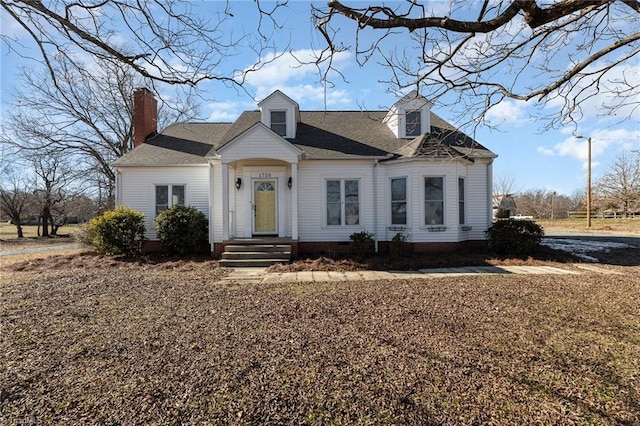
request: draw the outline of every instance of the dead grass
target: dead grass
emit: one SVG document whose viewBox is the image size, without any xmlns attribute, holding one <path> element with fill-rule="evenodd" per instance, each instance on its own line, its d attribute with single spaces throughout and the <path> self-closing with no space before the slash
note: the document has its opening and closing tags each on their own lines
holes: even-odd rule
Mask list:
<svg viewBox="0 0 640 426">
<path fill-rule="evenodd" d="M 619 268 L 625 275 L 584 274 L 577 276 L 491 276 L 446 278 L 434 280 L 251 285 L 222 284 L 218 279 L 226 273 L 211 261 L 128 262 L 88 254 L 81 256 L 60 256 L 16 270 L 14 266 L 0 275 L 0 424 L 16 424 L 27 420 L 43 424 L 473 424 L 636 424 L 640 423 L 640 268 Z"/>
<path fill-rule="evenodd" d="M 608 234 L 640 236 L 640 218 L 624 218 L 610 219 L 592 218 L 591 228 L 587 228 L 586 218 L 576 218 L 574 219 L 538 220 L 535 222 L 543 227 L 546 233 L 577 233 Z"/>
</svg>

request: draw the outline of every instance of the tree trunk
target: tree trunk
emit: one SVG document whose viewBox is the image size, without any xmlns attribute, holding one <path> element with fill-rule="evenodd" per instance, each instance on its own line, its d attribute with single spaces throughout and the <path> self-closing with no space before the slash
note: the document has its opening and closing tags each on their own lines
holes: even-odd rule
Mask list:
<svg viewBox="0 0 640 426">
<path fill-rule="evenodd" d="M 20 222 L 16 222 L 15 225 L 17 229 L 18 238 L 24 238 L 23 231 L 23 229 Z"/>
<path fill-rule="evenodd" d="M 49 229 L 48 224 L 50 216 L 49 208 L 45 207 L 42 211 L 42 237 L 49 237 Z"/>
</svg>

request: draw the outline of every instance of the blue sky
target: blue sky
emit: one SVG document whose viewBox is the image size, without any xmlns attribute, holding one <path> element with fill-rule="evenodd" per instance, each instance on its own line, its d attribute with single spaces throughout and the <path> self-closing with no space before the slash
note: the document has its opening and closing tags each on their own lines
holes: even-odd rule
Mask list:
<svg viewBox="0 0 640 426">
<path fill-rule="evenodd" d="M 542 131 L 542 124 L 529 119 L 529 113 L 535 106 L 531 103 L 506 100 L 491 110 L 487 118 L 499 127 L 500 132 L 479 126 L 476 131 L 474 138 L 499 155 L 494 164 L 494 175 L 514 179 L 515 190 L 546 189 L 567 195 L 586 187 L 587 140 L 574 138 L 573 133 L 592 137 L 592 172 L 594 181 L 605 172 L 620 152 L 640 149 L 640 110 L 636 110 L 629 118 L 601 116 L 597 106 L 603 101 L 596 95 L 585 106 L 585 115 L 576 128 L 569 126 L 556 130 Z M 294 58 L 311 58 L 313 49 L 322 49 L 325 44 L 313 27 L 310 18 L 310 4 L 305 1 L 291 1 L 289 8 L 280 11 L 277 18 L 282 27 L 276 35 L 276 45 L 289 51 L 248 77 L 246 84 L 247 94 L 219 83 L 209 82 L 198 85 L 198 91 L 203 99 L 201 114 L 204 121 L 232 121 L 245 109 L 256 109 L 256 103 L 276 89 L 280 89 L 300 104 L 301 109 L 357 110 L 362 109 L 386 109 L 398 99 L 381 80 L 389 79 L 388 71 L 372 60 L 360 68 L 352 52 L 341 53 L 336 57 L 334 66 L 340 70 L 346 81 L 336 74 L 329 76 L 333 86 L 325 91 L 319 80 L 318 70 L 313 66 L 300 66 Z M 20 64 L 36 68 L 37 63 L 11 53 L 4 44 L 0 44 L 2 68 L 0 100 L 3 113 L 12 103 L 12 92 Z M 255 26 L 252 1 L 230 3 L 233 21 L 228 23 L 236 32 L 251 31 Z M 16 37 L 24 44 L 23 53 L 35 55 L 32 41 L 1 12 L 1 32 Z M 251 65 L 257 58 L 255 52 L 247 51 L 231 59 L 234 67 L 242 69 Z M 224 2 L 193 2 L 203 15 L 224 6 Z M 640 57 L 625 65 L 624 73 L 640 80 Z M 437 102 L 432 111 L 454 124 L 458 124 L 453 113 Z M 343 31 L 347 39 L 355 30 L 344 25 Z M 435 2 L 431 4 L 435 10 L 443 6 L 445 2 Z M 555 108 L 553 102 L 545 108 Z M 272 53 L 282 54 L 282 49 Z"/>
</svg>

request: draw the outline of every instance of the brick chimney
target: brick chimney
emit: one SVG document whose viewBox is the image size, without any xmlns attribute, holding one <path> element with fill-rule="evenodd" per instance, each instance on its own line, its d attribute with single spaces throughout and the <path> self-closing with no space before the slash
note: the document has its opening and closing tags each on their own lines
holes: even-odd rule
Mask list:
<svg viewBox="0 0 640 426">
<path fill-rule="evenodd" d="M 147 88 L 139 88 L 134 91 L 133 96 L 133 125 L 134 147 L 136 147 L 145 141 L 149 137 L 157 134 L 157 101 L 152 93 Z"/>
</svg>

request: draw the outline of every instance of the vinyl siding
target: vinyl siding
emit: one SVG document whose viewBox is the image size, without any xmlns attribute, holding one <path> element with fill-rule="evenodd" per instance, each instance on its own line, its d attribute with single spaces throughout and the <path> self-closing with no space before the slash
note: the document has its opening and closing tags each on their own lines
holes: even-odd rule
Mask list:
<svg viewBox="0 0 640 426">
<path fill-rule="evenodd" d="M 330 161 L 318 160 L 301 162 L 299 166 L 298 178 L 299 182 L 299 240 L 312 242 L 333 241 L 349 241 L 349 236 L 354 233 L 363 231 L 374 232 L 373 177 L 373 161 Z M 359 224 L 347 226 L 326 226 L 326 180 L 355 179 L 359 180 Z"/>
<path fill-rule="evenodd" d="M 209 217 L 209 166 L 195 166 L 193 167 L 171 167 L 167 168 L 153 167 L 120 168 L 120 183 L 121 191 L 120 204 L 144 213 L 145 217 L 146 238 L 152 240 L 158 239 L 154 229 L 155 209 L 155 185 L 185 185 L 185 204 L 196 208 Z"/>
<path fill-rule="evenodd" d="M 382 163 L 378 166 L 377 198 L 379 207 L 376 233 L 380 241 L 390 241 L 401 228 L 410 242 L 453 242 L 484 239 L 484 232 L 488 225 L 487 194 L 487 163 L 479 162 L 471 164 L 452 161 L 439 162 L 422 160 L 386 164 Z M 431 231 L 434 227 L 425 225 L 424 220 L 424 177 L 444 177 L 444 225 L 435 225 L 435 227 L 444 226 L 446 231 Z M 407 177 L 407 227 L 391 225 L 391 200 L 390 179 L 399 177 Z M 459 177 L 465 178 L 466 193 L 465 198 L 465 211 L 466 226 L 472 226 L 472 231 L 464 231 L 459 223 L 458 182 Z"/>
<path fill-rule="evenodd" d="M 489 183 L 491 164 L 490 162 L 476 160 L 476 162 L 468 168 L 468 178 L 466 179 L 467 193 L 466 201 L 467 207 L 467 225 L 472 226 L 472 230 L 466 233 L 469 240 L 485 240 L 484 234 L 491 222 L 492 214 L 489 201 L 491 197 Z"/>
</svg>

